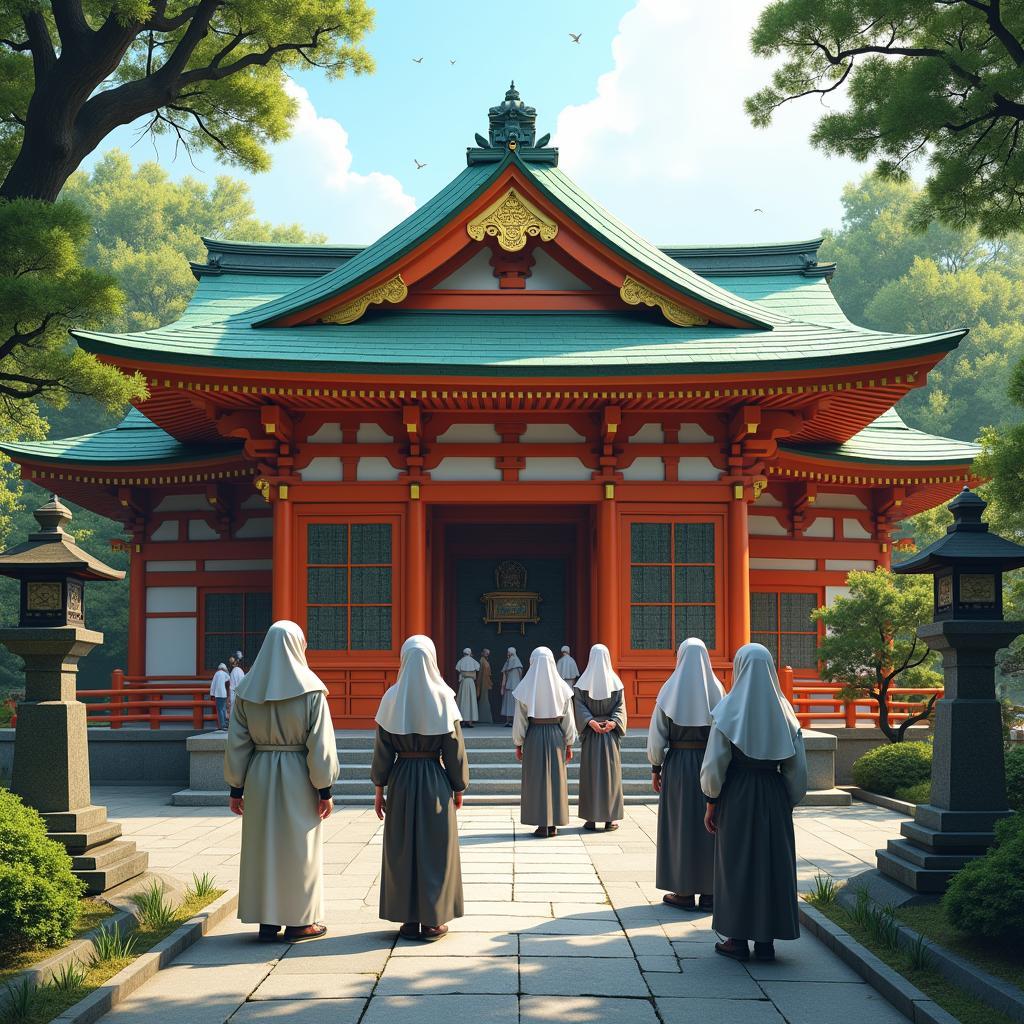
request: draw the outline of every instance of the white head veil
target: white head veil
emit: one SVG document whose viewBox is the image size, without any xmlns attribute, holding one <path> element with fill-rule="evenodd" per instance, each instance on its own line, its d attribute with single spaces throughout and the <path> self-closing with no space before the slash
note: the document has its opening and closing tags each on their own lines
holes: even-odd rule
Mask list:
<svg viewBox="0 0 1024 1024">
<path fill-rule="evenodd" d="M 712 716 L 715 726 L 748 757 L 761 760 L 785 760 L 795 754 L 794 739 L 800 731 L 799 722 L 791 706 L 782 693 L 771 653 L 760 644 L 752 643 L 739 648 L 734 657 L 732 686 L 728 695 L 714 708 Z"/>
<path fill-rule="evenodd" d="M 306 640 L 301 628 L 295 623 L 287 620 L 281 620 L 271 625 L 251 669 L 237 686 L 235 697 L 253 703 L 285 700 L 310 692 L 327 692 L 327 688 L 320 678 L 308 667 L 305 654 Z"/>
<path fill-rule="evenodd" d="M 724 687 L 714 674 L 706 646 L 700 638 L 688 638 L 678 648 L 675 669 L 662 687 L 655 703 L 673 723 L 682 727 L 702 727 L 710 725 L 712 720 L 712 711 L 725 695 Z"/>
<path fill-rule="evenodd" d="M 577 689 L 587 692 L 594 700 L 605 700 L 615 692 L 623 689 L 623 683 L 613 669 L 608 648 L 602 644 L 594 644 L 591 649 L 588 663 L 586 668 L 575 684 Z"/>
<path fill-rule="evenodd" d="M 566 645 L 561 647 L 561 655 L 558 660 L 556 665 L 556 669 L 559 675 L 565 680 L 570 681 L 578 679 L 580 675 L 580 672 L 576 661 L 572 658 L 569 646 Z"/>
<path fill-rule="evenodd" d="M 530 667 L 513 694 L 515 699 L 525 706 L 528 716 L 532 718 L 561 718 L 572 695 L 572 688 L 558 675 L 553 655 L 548 647 L 537 647 L 530 657 Z"/>
<path fill-rule="evenodd" d="M 505 671 L 524 668 L 519 658 L 515 647 L 509 647 L 507 650 L 507 658 L 501 670 Z"/>
<path fill-rule="evenodd" d="M 384 694 L 375 720 L 380 727 L 393 734 L 447 735 L 454 731 L 455 723 L 462 720 L 452 689 L 445 682 L 437 666 L 436 651 L 431 638 L 421 635 L 413 635 L 406 640 L 401 649 L 401 661 L 397 680 Z"/>
<path fill-rule="evenodd" d="M 457 672 L 463 673 L 471 673 L 480 671 L 480 664 L 471 656 L 471 649 L 467 648 L 463 650 L 463 656 L 456 664 L 455 668 Z"/>
</svg>

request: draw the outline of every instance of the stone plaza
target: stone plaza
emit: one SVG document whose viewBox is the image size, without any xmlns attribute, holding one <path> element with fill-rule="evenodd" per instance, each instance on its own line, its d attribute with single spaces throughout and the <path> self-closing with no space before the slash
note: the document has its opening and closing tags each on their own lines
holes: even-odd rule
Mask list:
<svg viewBox="0 0 1024 1024">
<path fill-rule="evenodd" d="M 193 1024 L 303 1019 L 308 1024 L 431 1024 L 436 1021 L 476 1020 L 507 1024 L 554 1020 L 577 1024 L 670 1024 L 693 1021 L 703 1024 L 818 1024 L 886 1024 L 906 1019 L 811 935 L 780 945 L 778 962 L 741 964 L 715 956 L 709 916 L 682 913 L 664 905 L 654 885 L 656 806 L 632 804 L 618 833 L 583 833 L 575 823 L 551 841 L 538 842 L 518 820 L 517 807 L 469 805 L 459 814 L 467 915 L 452 924 L 451 934 L 436 944 L 396 942 L 396 927 L 377 918 L 382 826 L 369 808 L 339 806 L 326 825 L 326 938 L 303 944 L 258 944 L 252 927 L 232 922 L 221 925 L 108 1015 L 109 1024 L 145 1024 L 154 1019 Z M 170 787 L 96 787 L 96 795 L 123 824 L 125 836 L 150 854 L 151 869 L 188 881 L 194 872 L 213 874 L 224 887 L 236 886 L 241 824 L 223 808 L 172 806 Z M 898 814 L 859 802 L 847 808 L 801 808 L 795 812 L 799 884 L 805 890 L 819 871 L 844 880 L 874 865 L 875 850 L 900 829 Z"/>
</svg>

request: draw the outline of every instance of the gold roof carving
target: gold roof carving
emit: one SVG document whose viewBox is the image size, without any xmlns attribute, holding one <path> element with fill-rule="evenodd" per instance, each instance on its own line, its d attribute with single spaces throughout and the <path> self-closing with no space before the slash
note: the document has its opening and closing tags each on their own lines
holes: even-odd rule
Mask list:
<svg viewBox="0 0 1024 1024">
<path fill-rule="evenodd" d="M 708 324 L 708 319 L 699 315 L 680 303 L 653 290 L 627 274 L 620 288 L 620 298 L 629 305 L 643 305 L 659 308 L 664 316 L 669 322 L 682 327 L 703 326 Z"/>
<path fill-rule="evenodd" d="M 517 252 L 523 249 L 530 237 L 537 237 L 543 242 L 551 241 L 557 236 L 558 224 L 536 207 L 533 203 L 514 188 L 510 188 L 504 195 L 479 215 L 468 222 L 467 231 L 469 237 L 477 241 L 483 241 L 486 236 L 494 237 L 501 248 L 509 252 Z"/>
<path fill-rule="evenodd" d="M 397 274 L 385 282 L 365 292 L 341 306 L 324 314 L 320 318 L 321 323 L 340 324 L 348 324 L 359 320 L 371 304 L 398 303 L 404 300 L 408 294 L 408 288 L 401 275 Z"/>
</svg>

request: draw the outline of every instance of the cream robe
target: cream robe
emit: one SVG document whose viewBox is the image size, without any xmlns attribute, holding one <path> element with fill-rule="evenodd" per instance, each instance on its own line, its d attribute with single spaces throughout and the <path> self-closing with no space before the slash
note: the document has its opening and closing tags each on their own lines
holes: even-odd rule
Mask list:
<svg viewBox="0 0 1024 1024">
<path fill-rule="evenodd" d="M 242 922 L 302 927 L 323 918 L 322 824 L 317 813 L 319 793 L 333 785 L 339 772 L 335 733 L 324 692 L 309 692 L 284 700 L 252 703 L 239 696 L 230 719 L 225 757 L 225 779 L 234 791 L 245 788 L 240 865 L 238 916 Z M 263 750 L 262 746 L 296 747 L 300 750 Z"/>
</svg>

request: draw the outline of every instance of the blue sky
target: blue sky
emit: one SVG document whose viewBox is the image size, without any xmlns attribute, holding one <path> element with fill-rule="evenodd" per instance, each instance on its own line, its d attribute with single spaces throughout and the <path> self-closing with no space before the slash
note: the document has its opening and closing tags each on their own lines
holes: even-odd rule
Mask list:
<svg viewBox="0 0 1024 1024">
<path fill-rule="evenodd" d="M 525 101 L 538 108 L 538 131 L 553 131 L 563 167 L 603 204 L 657 243 L 764 241 L 809 237 L 839 221 L 841 187 L 865 170 L 848 160 L 825 157 L 806 142 L 819 108 L 812 100 L 787 108 L 767 132 L 751 128 L 742 110 L 742 99 L 765 81 L 771 68 L 749 54 L 749 31 L 765 0 L 740 0 L 711 4 L 697 0 L 523 0 L 512 7 L 461 0 L 440 0 L 432 4 L 378 0 L 376 27 L 366 43 L 378 63 L 376 74 L 330 82 L 316 72 L 298 75 L 292 88 L 301 108 L 293 138 L 273 150 L 274 166 L 266 175 L 251 176 L 218 164 L 211 154 L 173 159 L 169 143 L 156 152 L 174 176 L 231 173 L 249 180 L 260 217 L 302 224 L 338 242 L 368 242 L 439 190 L 464 166 L 464 154 L 476 131 L 486 132 L 486 108 L 500 100 L 513 77 Z M 154 157 L 148 139 L 134 144 L 130 127 L 112 137 L 109 145 L 129 149 L 136 162 Z M 579 45 L 570 41 L 569 32 L 583 32 Z M 417 171 L 414 158 L 428 165 Z"/>
</svg>

